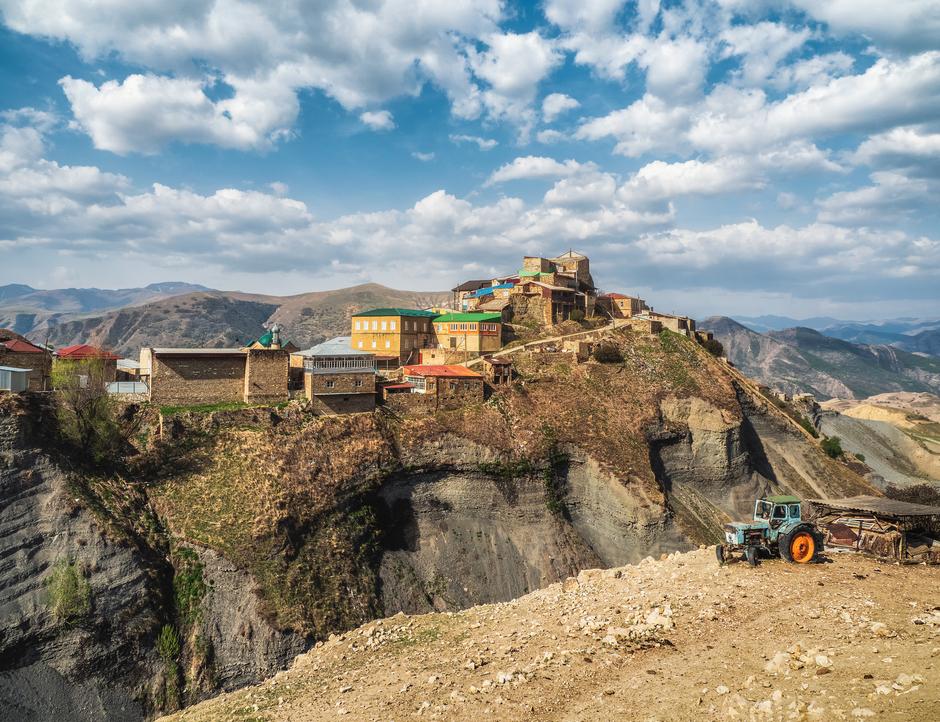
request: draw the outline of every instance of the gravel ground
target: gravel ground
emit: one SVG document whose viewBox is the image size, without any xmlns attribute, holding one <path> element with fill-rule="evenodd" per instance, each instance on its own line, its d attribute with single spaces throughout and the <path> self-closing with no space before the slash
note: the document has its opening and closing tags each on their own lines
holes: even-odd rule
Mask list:
<svg viewBox="0 0 940 722">
<path fill-rule="evenodd" d="M 828 720 L 837 719 L 940 720 L 940 567 L 900 566 L 850 554 L 832 554 L 819 564 L 795 565 L 768 559 L 754 569 L 741 562 L 718 567 L 712 547 L 618 569 L 589 571 L 509 603 L 480 606 L 457 613 L 391 617 L 332 638 L 296 659 L 294 666 L 262 684 L 217 697 L 167 719 L 182 720 L 402 720 L 406 719 L 593 720 L 604 717 L 635 720 Z"/>
</svg>

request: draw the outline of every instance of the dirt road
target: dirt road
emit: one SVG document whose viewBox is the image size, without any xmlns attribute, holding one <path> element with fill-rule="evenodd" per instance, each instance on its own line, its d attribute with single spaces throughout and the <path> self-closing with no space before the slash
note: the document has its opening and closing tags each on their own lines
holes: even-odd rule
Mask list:
<svg viewBox="0 0 940 722">
<path fill-rule="evenodd" d="M 940 720 L 940 567 L 898 566 L 848 554 L 831 554 L 825 563 L 798 566 L 771 559 L 754 568 L 738 562 L 719 568 L 711 548 L 612 570 L 592 570 L 509 603 L 476 607 L 459 613 L 390 618 L 338 636 L 299 657 L 292 668 L 259 686 L 226 694 L 178 714 L 179 720 L 402 720 L 416 718 L 456 720 L 600 720 L 837 719 Z"/>
</svg>

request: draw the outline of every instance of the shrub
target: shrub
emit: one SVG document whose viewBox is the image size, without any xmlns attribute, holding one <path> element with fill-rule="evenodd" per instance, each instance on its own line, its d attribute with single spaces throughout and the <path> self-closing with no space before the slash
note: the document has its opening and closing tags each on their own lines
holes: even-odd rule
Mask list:
<svg viewBox="0 0 940 722">
<path fill-rule="evenodd" d="M 855 456 L 857 460 L 861 462 L 865 462 L 866 458 L 864 454 L 860 453 L 856 453 Z"/>
<path fill-rule="evenodd" d="M 841 441 L 839 437 L 834 436 L 825 438 L 821 443 L 821 446 L 824 452 L 831 458 L 838 458 L 842 456 L 844 452 L 841 446 Z"/>
<path fill-rule="evenodd" d="M 712 355 L 716 357 L 720 357 L 724 355 L 724 349 L 722 344 L 716 339 L 712 338 L 703 342 L 703 347 Z"/>
<path fill-rule="evenodd" d="M 585 320 L 585 313 L 580 309 L 575 309 L 571 311 L 569 316 L 570 320 L 580 323 Z"/>
<path fill-rule="evenodd" d="M 815 438 L 818 438 L 819 434 L 817 430 L 810 420 L 804 416 L 800 415 L 797 419 L 797 423 Z"/>
<path fill-rule="evenodd" d="M 175 665 L 181 649 L 179 638 L 175 629 L 172 625 L 167 624 L 162 627 L 158 636 L 156 647 L 158 653 L 162 660 L 168 665 Z"/>
<path fill-rule="evenodd" d="M 74 622 L 87 615 L 91 608 L 91 601 L 90 584 L 83 576 L 75 564 L 65 560 L 61 560 L 56 563 L 48 580 L 48 587 L 50 606 L 53 613 L 59 620 L 67 622 Z"/>
<path fill-rule="evenodd" d="M 619 363 L 623 361 L 623 356 L 619 347 L 615 344 L 607 342 L 602 342 L 597 345 L 594 350 L 593 355 L 596 360 L 601 363 Z"/>
</svg>

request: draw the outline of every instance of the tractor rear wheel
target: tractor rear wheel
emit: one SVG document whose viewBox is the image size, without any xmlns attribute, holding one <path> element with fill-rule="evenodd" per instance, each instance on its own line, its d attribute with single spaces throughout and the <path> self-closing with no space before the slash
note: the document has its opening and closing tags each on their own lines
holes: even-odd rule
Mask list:
<svg viewBox="0 0 940 722">
<path fill-rule="evenodd" d="M 750 566 L 755 567 L 758 565 L 758 552 L 757 547 L 753 546 L 748 546 L 745 551 L 745 556 L 747 561 Z"/>
<path fill-rule="evenodd" d="M 808 563 L 816 559 L 818 548 L 816 537 L 808 527 L 801 526 L 780 538 L 779 547 L 781 555 L 786 561 L 793 563 Z"/>
<path fill-rule="evenodd" d="M 716 546 L 716 557 L 720 565 L 724 565 L 726 560 L 725 549 L 723 545 L 720 544 Z"/>
</svg>

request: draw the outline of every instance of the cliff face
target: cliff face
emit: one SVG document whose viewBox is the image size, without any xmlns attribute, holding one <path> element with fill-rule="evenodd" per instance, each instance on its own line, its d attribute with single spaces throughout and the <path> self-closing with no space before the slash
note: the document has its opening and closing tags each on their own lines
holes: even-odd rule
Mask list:
<svg viewBox="0 0 940 722">
<path fill-rule="evenodd" d="M 125 487 L 86 483 L 94 492 L 66 505 L 68 483 L 49 458 L 16 439 L 3 472 L 3 523 L 24 536 L 24 556 L 30 559 L 22 589 L 13 565 L 1 568 L 0 583 L 15 613 L 4 613 L 5 698 L 18 688 L 41 687 L 47 667 L 61 676 L 62 709 L 85 710 L 80 690 L 93 690 L 101 707 L 107 694 L 120 694 L 129 719 L 265 678 L 320 638 L 399 611 L 451 610 L 512 599 L 592 567 L 620 565 L 714 540 L 727 518 L 749 516 L 755 495 L 775 491 L 822 497 L 872 492 L 866 481 L 827 457 L 801 430 L 694 343 L 673 334 L 651 337 L 622 332 L 611 337 L 622 361 L 579 364 L 566 354 L 521 354 L 514 358 L 520 381 L 477 405 L 431 415 L 399 418 L 383 413 L 332 418 L 315 418 L 296 408 L 182 415 L 163 425 L 163 440 L 149 442 Z M 39 603 L 42 581 L 62 554 L 81 566 L 92 587 L 93 611 L 79 626 L 54 624 Z M 182 649 L 171 659 L 155 653 L 157 633 L 169 623 L 178 631 Z M 39 650 L 31 662 L 15 652 L 28 646 Z M 115 522 L 96 527 L 104 512 Z M 44 711 L 37 696 L 28 708 Z"/>
</svg>

